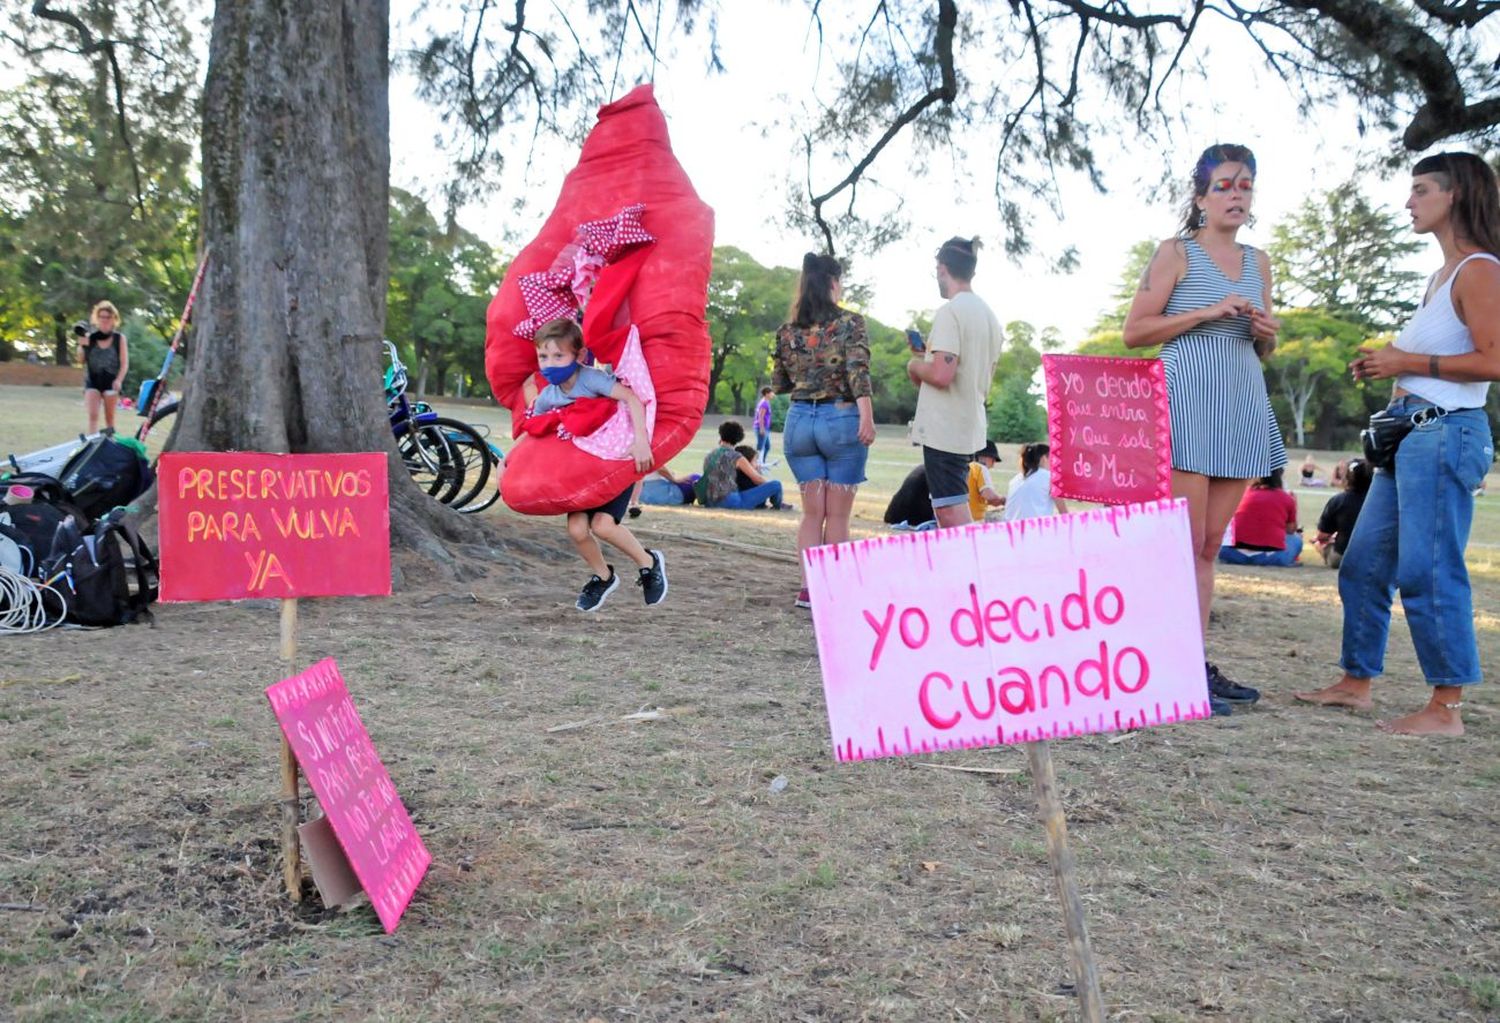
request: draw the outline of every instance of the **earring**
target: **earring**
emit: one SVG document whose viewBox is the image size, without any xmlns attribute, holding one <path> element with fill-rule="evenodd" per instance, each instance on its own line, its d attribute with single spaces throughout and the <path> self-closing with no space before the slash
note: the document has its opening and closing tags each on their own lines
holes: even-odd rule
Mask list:
<svg viewBox="0 0 1500 1023">
<path fill-rule="evenodd" d="M 1206 210 L 1202 208 L 1199 208 L 1196 220 L 1196 227 L 1201 228 L 1206 227 L 1207 219 Z"/>
<path fill-rule="evenodd" d="M 1246 225 L 1251 228 L 1255 227 L 1257 220 L 1256 216 L 1252 213 L 1247 218 Z"/>
</svg>

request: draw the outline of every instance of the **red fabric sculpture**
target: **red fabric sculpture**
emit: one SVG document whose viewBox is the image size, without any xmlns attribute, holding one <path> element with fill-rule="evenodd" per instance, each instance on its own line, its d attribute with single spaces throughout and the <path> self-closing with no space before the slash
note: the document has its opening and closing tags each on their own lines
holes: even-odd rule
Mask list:
<svg viewBox="0 0 1500 1023">
<path fill-rule="evenodd" d="M 663 465 L 686 446 L 701 424 L 710 372 L 710 340 L 704 315 L 712 255 L 713 213 L 699 198 L 671 150 L 666 123 L 648 84 L 601 108 L 577 164 L 565 180 L 555 208 L 537 236 L 514 258 L 487 315 L 486 372 L 496 399 L 510 408 L 519 436 L 525 412 L 522 384 L 537 368 L 535 347 L 529 337 L 552 313 L 567 315 L 573 291 L 562 275 L 550 274 L 564 249 L 582 235 L 601 263 L 583 314 L 584 340 L 598 362 L 614 363 L 623 350 L 631 325 L 636 325 L 658 401 L 651 444 L 656 465 Z M 550 515 L 596 507 L 614 497 L 640 477 L 630 460 L 602 460 L 554 432 L 528 438 L 510 453 L 500 493 L 509 507 L 526 514 Z"/>
</svg>

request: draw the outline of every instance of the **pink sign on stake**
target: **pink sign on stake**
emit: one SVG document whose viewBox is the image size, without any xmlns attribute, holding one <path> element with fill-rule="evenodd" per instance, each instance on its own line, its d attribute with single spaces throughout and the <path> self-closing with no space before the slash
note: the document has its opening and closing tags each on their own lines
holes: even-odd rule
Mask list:
<svg viewBox="0 0 1500 1023">
<path fill-rule="evenodd" d="M 1052 496 L 1115 505 L 1168 499 L 1171 495 L 1171 456 L 1170 423 L 1164 369 L 1159 360 L 1045 354 L 1042 359 L 1046 384 Z"/>
<path fill-rule="evenodd" d="M 303 672 L 266 688 L 275 715 L 342 848 L 387 933 L 392 933 L 432 861 L 368 736 L 334 660 L 329 657 Z"/>
<path fill-rule="evenodd" d="M 882 537 L 809 549 L 803 555 L 835 752 L 842 761 L 1057 738 L 1210 717 L 1186 502 L 1175 500 L 1054 517 Z"/>
</svg>

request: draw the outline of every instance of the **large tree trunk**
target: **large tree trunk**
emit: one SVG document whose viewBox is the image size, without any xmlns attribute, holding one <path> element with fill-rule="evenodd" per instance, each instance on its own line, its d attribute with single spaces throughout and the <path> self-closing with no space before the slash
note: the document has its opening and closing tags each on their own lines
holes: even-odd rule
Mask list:
<svg viewBox="0 0 1500 1023">
<path fill-rule="evenodd" d="M 182 413 L 170 446 L 177 449 L 294 452 L 385 451 L 389 456 L 393 541 L 446 559 L 442 540 L 478 540 L 478 526 L 432 501 L 411 482 L 395 449 L 381 397 L 381 354 L 388 267 L 388 0 L 220 0 L 215 9 L 204 99 L 203 138 L 203 226 L 212 254 L 195 317 L 195 350 Z"/>
</svg>

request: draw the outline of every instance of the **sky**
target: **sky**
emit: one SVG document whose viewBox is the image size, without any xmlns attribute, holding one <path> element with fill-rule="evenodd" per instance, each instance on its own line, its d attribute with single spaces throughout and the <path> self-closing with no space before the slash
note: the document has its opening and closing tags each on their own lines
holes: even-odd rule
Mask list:
<svg viewBox="0 0 1500 1023">
<path fill-rule="evenodd" d="M 850 276 L 871 288 L 870 312 L 891 326 L 907 326 L 913 312 L 939 305 L 931 254 L 949 235 L 977 235 L 989 242 L 973 285 L 1004 320 L 1025 319 L 1039 327 L 1056 326 L 1069 343 L 1082 339 L 1101 310 L 1110 305 L 1131 245 L 1173 234 L 1180 195 L 1159 188 L 1163 154 L 1138 139 L 1104 137 L 1096 147 L 1110 192 L 1102 196 L 1083 178 L 1062 178 L 1062 219 L 1036 204 L 1034 230 L 1038 250 L 1055 253 L 1068 244 L 1079 248 L 1080 267 L 1061 276 L 1040 256 L 1014 264 L 1001 251 L 1002 231 L 990 183 L 996 140 L 977 135 L 963 150 L 935 153 L 927 179 L 907 175 L 904 142 L 885 152 L 874 169 L 887 184 L 902 191 L 912 227 L 905 239 L 872 256 L 858 255 Z M 833 74 L 830 60 L 818 61 L 805 4 L 737 1 L 720 7 L 721 74 L 706 74 L 701 57 L 704 35 L 676 40 L 678 52 L 655 69 L 656 94 L 669 122 L 675 152 L 701 196 L 716 211 L 716 244 L 738 246 L 766 265 L 796 266 L 817 241 L 786 228 L 782 221 L 789 172 L 799 173 L 803 160 L 794 138 L 762 130 L 763 123 Z M 1315 191 L 1358 176 L 1371 199 L 1397 211 L 1406 199 L 1407 180 L 1371 171 L 1375 141 L 1359 139 L 1353 105 L 1320 109 L 1315 123 L 1299 119 L 1294 99 L 1284 84 L 1248 65 L 1246 52 L 1228 28 L 1208 37 L 1207 80 L 1187 98 L 1172 163 L 1185 178 L 1202 147 L 1219 140 L 1246 143 L 1258 154 L 1257 226 L 1243 232 L 1240 240 L 1264 246 L 1273 225 Z M 524 177 L 521 159 L 513 159 L 499 195 L 461 210 L 459 223 L 506 249 L 524 244 L 544 220 L 577 148 L 559 142 L 545 144 Z M 448 167 L 439 148 L 417 143 L 433 136 L 434 112 L 415 97 L 411 78 L 398 72 L 391 82 L 392 183 L 436 200 Z M 408 19 L 408 0 L 394 0 L 392 51 L 418 38 Z M 1435 257 L 1425 252 L 1413 261 L 1421 269 Z M 520 212 L 512 207 L 518 195 L 527 199 Z"/>
</svg>

